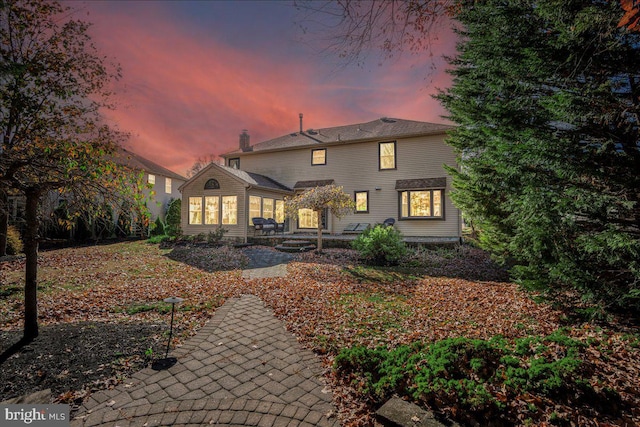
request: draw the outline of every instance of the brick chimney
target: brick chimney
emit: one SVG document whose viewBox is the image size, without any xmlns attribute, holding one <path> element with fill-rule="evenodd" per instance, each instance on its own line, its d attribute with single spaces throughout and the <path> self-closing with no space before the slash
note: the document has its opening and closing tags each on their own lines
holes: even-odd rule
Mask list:
<svg viewBox="0 0 640 427">
<path fill-rule="evenodd" d="M 303 133 L 303 113 L 299 113 L 300 129 L 300 133 Z"/>
<path fill-rule="evenodd" d="M 250 142 L 250 137 L 245 128 L 239 136 L 239 146 L 241 150 L 241 151 L 245 152 L 247 151 L 251 151 Z"/>
</svg>

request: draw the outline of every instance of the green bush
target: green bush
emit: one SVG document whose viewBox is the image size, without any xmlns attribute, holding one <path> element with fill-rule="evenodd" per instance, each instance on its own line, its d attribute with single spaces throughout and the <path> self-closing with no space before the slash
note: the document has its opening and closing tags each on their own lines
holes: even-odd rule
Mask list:
<svg viewBox="0 0 640 427">
<path fill-rule="evenodd" d="M 153 236 L 148 239 L 147 238 L 147 243 L 153 244 L 157 244 L 165 242 L 169 242 L 172 238 L 170 236 L 166 235 L 155 235 L 157 236 Z"/>
<path fill-rule="evenodd" d="M 512 397 L 523 394 L 565 398 L 572 395 L 576 399 L 589 395 L 588 370 L 583 369 L 583 350 L 586 345 L 567 336 L 565 331 L 559 330 L 545 337 L 529 336 L 510 342 L 499 336 L 486 340 L 459 337 L 446 339 L 432 343 L 418 342 L 389 349 L 383 347 L 372 349 L 361 346 L 342 349 L 334 360 L 334 368 L 340 377 L 347 378 L 366 399 L 376 404 L 384 401 L 394 394 L 410 397 L 417 402 L 437 402 L 455 409 L 459 413 L 474 414 L 480 418 L 509 417 L 502 402 L 490 393 L 500 389 L 505 396 Z"/>
<path fill-rule="evenodd" d="M 166 234 L 165 230 L 165 226 L 160 217 L 158 217 L 153 224 L 154 224 L 150 232 L 151 237 L 152 236 L 162 236 Z"/>
<path fill-rule="evenodd" d="M 180 224 L 181 224 L 181 199 L 172 199 L 169 203 L 165 220 L 165 233 L 170 236 L 175 237 L 182 235 Z"/>
<path fill-rule="evenodd" d="M 17 255 L 23 251 L 23 243 L 21 239 L 20 233 L 18 231 L 15 226 L 9 226 L 7 232 L 7 246 L 6 250 L 8 255 Z"/>
<path fill-rule="evenodd" d="M 210 231 L 207 236 L 207 243 L 211 245 L 216 245 L 220 244 L 221 241 L 224 236 L 228 231 L 229 230 L 224 229 L 220 224 L 214 231 Z"/>
<path fill-rule="evenodd" d="M 357 250 L 362 258 L 367 262 L 373 265 L 397 265 L 406 252 L 406 247 L 402 239 L 401 233 L 393 227 L 389 227 L 381 225 L 377 225 L 373 228 L 368 228 L 354 240 L 352 244 L 353 248 Z"/>
</svg>

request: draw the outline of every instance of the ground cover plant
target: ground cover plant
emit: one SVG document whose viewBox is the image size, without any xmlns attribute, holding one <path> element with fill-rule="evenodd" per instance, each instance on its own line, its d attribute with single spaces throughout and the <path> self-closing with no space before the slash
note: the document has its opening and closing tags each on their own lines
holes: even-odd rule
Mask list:
<svg viewBox="0 0 640 427">
<path fill-rule="evenodd" d="M 612 319 L 608 323 L 577 320 L 506 281 L 497 281 L 505 273 L 474 248 L 410 252 L 397 267 L 371 267 L 361 262 L 356 250 L 326 249 L 322 254 L 305 253 L 287 266 L 287 277 L 245 280 L 240 273 L 247 260 L 241 249 L 224 246 L 167 247 L 140 241 L 42 252 L 39 288 L 41 335 L 29 347 L 3 362 L 0 371 L 0 401 L 20 393 L 51 387 L 58 402 L 80 403 L 85 396 L 97 389 L 113 386 L 160 354 L 166 344 L 169 307 L 161 299 L 174 295 L 186 298 L 176 313 L 177 334 L 172 345 L 178 345 L 197 331 L 228 298 L 245 293 L 257 294 L 304 344 L 315 351 L 322 359 L 343 426 L 372 426 L 372 412 L 393 392 L 464 424 L 527 425 L 638 425 L 640 421 L 640 376 L 637 363 L 640 358 L 640 336 L 637 328 Z M 0 352 L 4 351 L 20 333 L 22 259 L 13 257 L 0 262 Z M 119 341 L 118 331 L 125 331 L 128 341 Z M 120 348 L 96 343 L 121 342 Z"/>
</svg>

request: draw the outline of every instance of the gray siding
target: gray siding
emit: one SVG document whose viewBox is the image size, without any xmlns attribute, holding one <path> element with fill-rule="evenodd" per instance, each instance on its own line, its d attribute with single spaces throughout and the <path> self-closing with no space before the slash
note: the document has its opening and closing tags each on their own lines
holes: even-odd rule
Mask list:
<svg viewBox="0 0 640 427">
<path fill-rule="evenodd" d="M 369 212 L 349 215 L 342 219 L 330 218 L 328 223 L 329 233 L 341 233 L 345 226 L 350 223 L 361 222 L 373 224 L 381 222 L 390 217 L 399 219 L 399 193 L 395 188 L 396 180 L 406 179 L 447 177 L 447 185 L 445 195 L 444 219 L 414 219 L 397 221 L 396 226 L 405 236 L 429 236 L 448 237 L 460 235 L 460 214 L 458 209 L 454 207 L 448 195 L 451 188 L 451 179 L 443 169 L 443 164 L 456 165 L 455 156 L 452 149 L 443 142 L 444 134 L 396 140 L 396 170 L 379 170 L 378 155 L 378 141 L 337 145 L 322 144 L 312 147 L 276 152 L 266 152 L 244 153 L 240 155 L 240 169 L 268 176 L 292 188 L 297 181 L 331 179 L 335 180 L 335 184 L 344 187 L 345 192 L 351 195 L 356 191 L 369 191 Z M 311 166 L 311 150 L 315 148 L 327 148 L 326 165 Z"/>
<path fill-rule="evenodd" d="M 145 188 L 143 191 L 147 197 L 147 206 L 152 216 L 152 220 L 155 220 L 158 216 L 164 220 L 169 202 L 172 199 L 181 199 L 181 194 L 178 188 L 186 182 L 183 180 L 179 180 L 175 178 L 171 178 L 171 193 L 166 193 L 165 186 L 167 177 L 160 175 L 155 175 L 155 183 L 150 190 Z M 148 183 L 148 173 L 144 172 L 144 183 Z M 150 195 L 152 191 L 154 194 Z"/>
<path fill-rule="evenodd" d="M 189 224 L 189 197 L 217 196 L 238 196 L 238 217 L 236 225 L 222 224 L 222 227 L 229 231 L 225 234 L 225 238 L 237 238 L 244 239 L 246 230 L 245 197 L 245 186 L 242 182 L 223 173 L 211 173 L 203 173 L 187 183 L 182 189 L 181 220 L 181 225 L 183 233 L 187 235 L 196 235 L 200 233 L 208 233 L 219 226 L 217 225 L 207 225 L 203 224 L 199 225 Z M 204 188 L 206 181 L 211 178 L 215 178 L 220 183 L 220 189 L 210 190 L 205 190 Z"/>
</svg>

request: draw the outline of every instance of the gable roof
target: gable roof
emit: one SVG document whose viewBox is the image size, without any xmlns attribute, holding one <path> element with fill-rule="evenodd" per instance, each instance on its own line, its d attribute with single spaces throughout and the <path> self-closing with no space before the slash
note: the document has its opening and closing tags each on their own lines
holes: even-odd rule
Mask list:
<svg viewBox="0 0 640 427">
<path fill-rule="evenodd" d="M 382 118 L 370 122 L 320 129 L 312 129 L 302 132 L 296 132 L 253 145 L 250 151 L 243 151 L 239 149 L 223 154 L 223 158 L 250 152 L 273 151 L 321 145 L 328 144 L 360 142 L 369 140 L 394 139 L 404 137 L 420 136 L 434 134 L 441 134 L 455 127 L 450 125 L 391 118 Z"/>
<path fill-rule="evenodd" d="M 179 180 L 186 181 L 186 178 L 152 161 L 124 148 L 120 147 L 115 156 L 115 162 L 124 166 L 137 170 L 141 170 L 151 174 L 163 176 Z"/>
<path fill-rule="evenodd" d="M 212 168 L 216 168 L 220 170 L 224 173 L 242 182 L 248 186 L 258 187 L 271 190 L 283 191 L 286 192 L 293 193 L 293 190 L 286 186 L 266 176 L 229 167 L 213 163 L 211 163 L 189 179 L 189 181 L 183 184 L 178 188 L 181 192 L 183 187 L 184 187 L 197 178 L 206 173 Z"/>
</svg>

